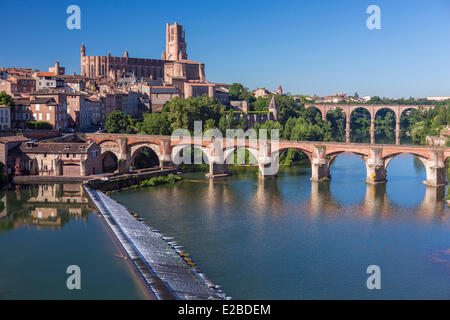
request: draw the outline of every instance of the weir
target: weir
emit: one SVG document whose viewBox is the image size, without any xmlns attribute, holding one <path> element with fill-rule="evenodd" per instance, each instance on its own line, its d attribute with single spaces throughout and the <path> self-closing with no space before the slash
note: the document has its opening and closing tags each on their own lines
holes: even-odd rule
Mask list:
<svg viewBox="0 0 450 320">
<path fill-rule="evenodd" d="M 173 299 L 184 300 L 221 300 L 227 298 L 220 290 L 216 290 L 212 284 L 186 263 L 183 259 L 167 242 L 161 235 L 142 222 L 134 218 L 126 208 L 99 191 L 94 190 L 85 185 L 84 189 L 92 202 L 96 207 L 135 265 L 147 285 L 157 300 L 169 300 Z"/>
</svg>

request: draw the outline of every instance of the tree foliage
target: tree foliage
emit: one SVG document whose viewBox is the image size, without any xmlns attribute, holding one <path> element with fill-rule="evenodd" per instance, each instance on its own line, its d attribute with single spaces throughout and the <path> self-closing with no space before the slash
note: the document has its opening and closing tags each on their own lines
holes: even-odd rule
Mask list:
<svg viewBox="0 0 450 320">
<path fill-rule="evenodd" d="M 194 121 L 202 121 L 204 125 L 208 119 L 212 119 L 217 126 L 220 118 L 226 113 L 226 107 L 213 98 L 203 95 L 202 97 L 183 99 L 179 97 L 173 99 L 164 105 L 162 112 L 162 114 L 168 122 L 171 131 L 181 128 L 187 129 L 193 133 L 194 128 Z M 211 126 L 213 121 L 208 121 Z"/>
<path fill-rule="evenodd" d="M 106 119 L 105 128 L 108 133 L 116 133 L 127 134 L 134 133 L 133 124 L 133 119 L 128 115 L 127 115 L 120 111 L 115 111 L 108 114 L 108 115 Z"/>
<path fill-rule="evenodd" d="M 11 106 L 13 106 L 14 105 L 12 97 L 5 92 L 6 91 L 1 91 L 0 94 L 0 105 Z"/>
<path fill-rule="evenodd" d="M 254 103 L 255 99 L 254 95 L 249 92 L 248 88 L 244 87 L 242 84 L 238 83 L 234 83 L 230 86 L 229 91 L 229 96 L 230 100 L 238 100 L 242 101 L 245 100 L 249 102 L 250 103 Z"/>
<path fill-rule="evenodd" d="M 40 121 L 29 121 L 26 126 L 27 126 L 28 129 L 48 129 L 48 130 L 53 128 L 52 124 L 48 123 L 50 122 Z"/>
<path fill-rule="evenodd" d="M 148 113 L 144 114 L 144 118 L 142 122 L 137 123 L 137 127 L 140 134 L 159 135 L 170 135 L 170 127 L 168 122 L 164 114 L 158 113 Z"/>
</svg>

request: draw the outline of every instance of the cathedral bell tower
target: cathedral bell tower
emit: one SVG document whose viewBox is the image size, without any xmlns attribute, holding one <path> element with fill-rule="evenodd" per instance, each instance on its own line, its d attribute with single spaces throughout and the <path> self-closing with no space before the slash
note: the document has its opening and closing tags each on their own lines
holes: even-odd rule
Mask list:
<svg viewBox="0 0 450 320">
<path fill-rule="evenodd" d="M 177 61 L 187 59 L 187 55 L 185 37 L 185 32 L 182 26 L 176 22 L 172 25 L 166 23 L 166 49 L 163 53 L 162 57 L 166 60 Z"/>
</svg>

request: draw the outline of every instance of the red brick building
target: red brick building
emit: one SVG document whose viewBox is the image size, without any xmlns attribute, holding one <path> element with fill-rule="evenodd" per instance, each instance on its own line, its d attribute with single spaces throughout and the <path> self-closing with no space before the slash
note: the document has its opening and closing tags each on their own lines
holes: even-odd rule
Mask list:
<svg viewBox="0 0 450 320">
<path fill-rule="evenodd" d="M 47 176 L 87 176 L 102 173 L 101 147 L 93 142 L 45 142 L 35 143 L 29 142 L 23 143 L 20 147 L 20 156 L 17 167 L 16 174 L 23 174 Z"/>
<path fill-rule="evenodd" d="M 68 122 L 67 107 L 67 93 L 63 92 L 44 91 L 40 91 L 31 94 L 30 107 L 32 114 L 32 120 L 46 122 L 50 123 L 55 130 L 66 130 Z"/>
<path fill-rule="evenodd" d="M 26 76 L 10 76 L 5 80 L 0 80 L 0 92 L 3 91 L 12 96 L 16 96 L 22 94 L 29 94 L 36 90 L 36 81 L 34 78 Z"/>
</svg>

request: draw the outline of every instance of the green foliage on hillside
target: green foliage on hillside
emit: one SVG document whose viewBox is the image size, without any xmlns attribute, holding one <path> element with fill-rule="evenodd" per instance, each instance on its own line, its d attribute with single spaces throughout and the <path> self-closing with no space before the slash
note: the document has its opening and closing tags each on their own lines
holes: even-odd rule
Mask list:
<svg viewBox="0 0 450 320">
<path fill-rule="evenodd" d="M 408 120 L 409 130 L 414 143 L 417 144 L 425 144 L 427 136 L 439 136 L 442 130 L 447 127 L 450 123 L 450 100 L 445 101 L 447 102 L 439 103 L 435 108 L 426 110 L 422 108 L 416 111 L 411 112 L 411 114 Z M 405 122 L 405 119 L 402 120 Z"/>
<path fill-rule="evenodd" d="M 255 101 L 255 97 L 249 92 L 248 88 L 244 87 L 242 84 L 238 83 L 234 83 L 230 86 L 229 91 L 229 96 L 230 100 L 238 100 L 243 101 L 245 100 L 249 102 L 249 103 L 253 103 Z"/>
</svg>

